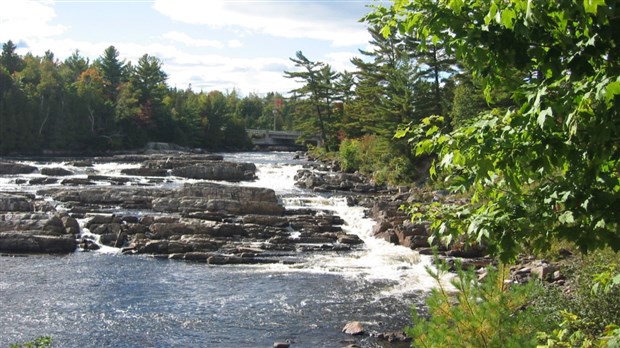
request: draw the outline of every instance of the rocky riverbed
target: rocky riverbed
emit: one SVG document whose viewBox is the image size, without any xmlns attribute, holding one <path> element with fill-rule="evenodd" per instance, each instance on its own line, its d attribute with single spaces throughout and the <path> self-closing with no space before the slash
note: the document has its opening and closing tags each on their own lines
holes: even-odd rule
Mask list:
<svg viewBox="0 0 620 348">
<path fill-rule="evenodd" d="M 23 189 L 0 193 L 0 252 L 7 254 L 18 253 L 69 253 L 77 250 L 93 250 L 105 246 L 120 248 L 125 254 L 149 254 L 156 257 L 219 264 L 292 263 L 299 261 L 298 253 L 317 252 L 343 252 L 363 243 L 359 236 L 342 232 L 343 219 L 328 212 L 308 209 L 289 210 L 284 207 L 272 189 L 231 185 L 230 182 L 249 181 L 256 179 L 255 164 L 223 161 L 220 155 L 123 155 L 107 158 L 95 158 L 62 162 L 63 166 L 47 163 L 42 167 L 4 160 L 0 163 L 0 174 Z M 105 176 L 88 169 L 98 163 L 140 163 L 123 171 L 121 176 Z M 176 187 L 165 184 L 175 177 L 192 180 Z M 86 174 L 76 178 L 69 167 L 80 167 Z M 22 174 L 38 174 L 35 178 L 25 179 Z"/>
</svg>

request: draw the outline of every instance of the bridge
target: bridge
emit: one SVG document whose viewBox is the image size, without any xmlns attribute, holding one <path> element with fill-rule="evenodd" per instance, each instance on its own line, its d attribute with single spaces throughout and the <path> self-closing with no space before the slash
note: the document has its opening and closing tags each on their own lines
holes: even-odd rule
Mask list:
<svg viewBox="0 0 620 348">
<path fill-rule="evenodd" d="M 278 131 L 266 130 L 246 129 L 247 133 L 256 148 L 261 150 L 282 151 L 291 151 L 306 150 L 308 143 L 317 146 L 321 145 L 321 140 L 319 136 L 315 135 L 304 139 L 303 143 L 297 142 L 304 134 L 304 132 L 298 131 Z"/>
</svg>

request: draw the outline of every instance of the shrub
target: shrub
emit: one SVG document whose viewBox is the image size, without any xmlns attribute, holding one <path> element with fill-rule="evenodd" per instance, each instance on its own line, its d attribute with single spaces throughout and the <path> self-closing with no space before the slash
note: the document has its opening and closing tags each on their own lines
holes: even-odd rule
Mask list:
<svg viewBox="0 0 620 348">
<path fill-rule="evenodd" d="M 582 332 L 592 341 L 604 335 L 609 326 L 620 324 L 620 286 L 614 286 L 613 280 L 615 275 L 620 271 L 620 255 L 610 250 L 603 250 L 584 255 L 575 256 L 560 269 L 568 277 L 566 293 L 551 289 L 540 299 L 542 305 L 555 310 L 558 322 L 566 322 L 566 315 L 560 315 L 561 311 L 565 311 L 573 315 L 578 319 L 571 322 L 573 328 Z"/>
<path fill-rule="evenodd" d="M 360 152 L 360 142 L 355 139 L 344 139 L 340 145 L 339 152 L 339 157 L 341 169 L 346 172 L 350 172 L 359 171 L 361 163 Z"/>
<path fill-rule="evenodd" d="M 418 174 L 411 162 L 392 148 L 394 144 L 385 139 L 370 135 L 366 135 L 356 139 L 345 139 L 341 142 L 338 157 L 342 170 L 350 172 L 357 171 L 368 176 L 372 176 L 375 181 L 380 184 L 385 183 L 395 184 L 404 183 L 411 183 L 416 175 Z"/>
<path fill-rule="evenodd" d="M 506 267 L 500 265 L 499 270 L 489 269 L 487 275 L 482 281 L 478 282 L 475 272 L 471 271 L 458 270 L 456 276 L 451 282 L 457 293 L 451 294 L 442 282 L 447 267 L 442 265 L 438 271 L 427 270 L 437 282 L 438 287 L 432 291 L 426 302 L 431 317 L 424 321 L 415 310 L 413 316 L 415 325 L 406 329 L 407 334 L 413 338 L 412 346 L 417 347 L 519 347 L 536 346 L 536 332 L 541 328 L 545 328 L 544 320 L 545 316 L 532 310 L 530 304 L 541 290 L 540 284 L 534 281 L 524 285 L 507 286 L 505 281 Z"/>
</svg>

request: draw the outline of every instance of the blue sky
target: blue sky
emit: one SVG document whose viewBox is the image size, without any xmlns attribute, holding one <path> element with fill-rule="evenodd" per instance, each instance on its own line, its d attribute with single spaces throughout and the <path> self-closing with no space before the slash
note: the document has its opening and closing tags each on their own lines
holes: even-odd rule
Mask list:
<svg viewBox="0 0 620 348">
<path fill-rule="evenodd" d="M 301 50 L 309 59 L 329 63 L 336 71 L 353 70 L 348 59 L 359 54 L 357 49 L 366 49 L 370 38 L 363 23 L 357 21 L 370 10 L 367 6 L 372 0 L 169 0 L 133 1 L 111 0 L 40 0 L 2 0 L 0 4 L 0 42 L 11 40 L 17 44 L 21 55 L 29 51 L 39 56 L 49 49 L 62 61 L 78 48 L 80 54 L 93 60 L 102 54 L 106 47 L 113 44 L 119 51 L 122 59 L 135 62 L 144 52 L 162 59 L 164 69 L 168 74 L 168 85 L 186 89 L 191 84 L 193 89 L 229 91 L 235 89 L 243 95 L 273 91 L 285 92 L 298 86 L 295 82 L 283 77 L 283 71 L 295 69 L 288 57 L 294 57 L 296 51 Z"/>
</svg>

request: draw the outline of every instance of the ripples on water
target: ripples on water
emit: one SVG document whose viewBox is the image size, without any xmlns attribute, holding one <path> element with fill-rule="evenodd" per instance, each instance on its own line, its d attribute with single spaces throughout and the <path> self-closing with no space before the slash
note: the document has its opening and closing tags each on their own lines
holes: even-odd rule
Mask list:
<svg viewBox="0 0 620 348">
<path fill-rule="evenodd" d="M 283 202 L 288 207 L 302 206 L 333 210 L 346 220 L 345 231 L 359 235 L 366 243 L 365 249 L 343 254 L 316 254 L 309 256 L 303 265 L 213 266 L 107 253 L 76 253 L 64 256 L 0 257 L 0 347 L 46 335 L 52 336 L 57 347 L 271 347 L 274 341 L 292 340 L 292 347 L 340 347 L 348 344 L 341 341 L 353 339 L 339 331 L 350 320 L 362 320 L 370 330 L 398 330 L 409 323 L 410 307 L 419 303 L 421 292 L 433 285 L 424 270 L 427 259 L 420 260 L 417 254 L 408 249 L 391 245 L 369 236 L 373 221 L 365 219 L 361 208 L 347 207 L 343 198 L 316 195 L 293 187 L 293 175 L 302 166 L 284 153 L 226 155 L 228 160 L 255 162 L 259 169 L 259 180 L 248 185 L 270 187 L 284 197 Z M 367 338 L 354 338 L 362 347 L 390 347 L 390 345 Z M 111 176 L 116 172 L 108 166 L 104 166 Z M 0 182 L 7 189 L 8 184 Z"/>
</svg>

